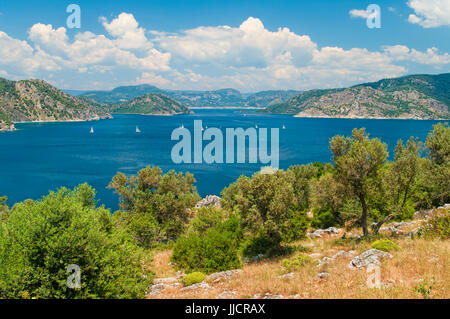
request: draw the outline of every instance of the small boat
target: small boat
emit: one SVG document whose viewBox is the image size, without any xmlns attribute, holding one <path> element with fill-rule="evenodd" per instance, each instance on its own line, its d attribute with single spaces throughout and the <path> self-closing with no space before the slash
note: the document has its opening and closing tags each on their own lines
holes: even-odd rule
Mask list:
<svg viewBox="0 0 450 319">
<path fill-rule="evenodd" d="M 138 127 L 137 125 L 136 127 L 136 133 L 141 133 L 141 131 Z"/>
<path fill-rule="evenodd" d="M 283 125 L 282 129 L 284 129 L 282 130 L 286 129 L 285 125 Z"/>
<path fill-rule="evenodd" d="M 90 134 L 94 134 L 94 130 L 93 127 L 91 127 L 90 132 Z"/>
<path fill-rule="evenodd" d="M 184 128 L 184 124 L 182 124 L 180 128 L 184 129 L 182 128 Z"/>
<path fill-rule="evenodd" d="M 255 128 L 258 129 L 258 125 L 256 123 Z"/>
</svg>

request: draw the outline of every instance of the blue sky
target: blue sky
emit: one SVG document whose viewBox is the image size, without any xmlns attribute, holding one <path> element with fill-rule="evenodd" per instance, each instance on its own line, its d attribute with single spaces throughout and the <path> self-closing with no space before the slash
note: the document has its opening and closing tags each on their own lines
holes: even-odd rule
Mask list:
<svg viewBox="0 0 450 319">
<path fill-rule="evenodd" d="M 117 86 L 146 83 L 170 89 L 212 89 L 231 87 L 247 92 L 268 89 L 303 89 L 345 86 L 367 81 L 416 73 L 442 73 L 450 71 L 450 0 L 345 1 L 160 1 L 0 1 L 0 76 L 12 79 L 41 78 L 63 89 L 109 89 Z M 365 9 L 374 2 L 381 8 L 381 28 L 369 29 L 366 24 Z M 68 29 L 66 7 L 73 2 L 81 7 L 81 29 Z"/>
</svg>

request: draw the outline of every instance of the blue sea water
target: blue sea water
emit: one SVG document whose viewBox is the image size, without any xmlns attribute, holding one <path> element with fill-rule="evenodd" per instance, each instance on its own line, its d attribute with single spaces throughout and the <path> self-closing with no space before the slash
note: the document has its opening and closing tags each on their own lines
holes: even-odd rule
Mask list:
<svg viewBox="0 0 450 319">
<path fill-rule="evenodd" d="M 325 119 L 297 118 L 285 115 L 247 114 L 228 109 L 207 110 L 195 110 L 195 114 L 172 116 L 115 115 L 114 119 L 94 122 L 52 123 L 27 123 L 17 124 L 18 131 L 0 133 L 0 196 L 7 196 L 9 205 L 29 198 L 38 199 L 47 194 L 49 190 L 55 190 L 62 186 L 73 187 L 84 182 L 91 184 L 97 191 L 97 197 L 101 203 L 113 210 L 118 209 L 118 197 L 106 187 L 113 176 L 119 171 L 128 174 L 135 174 L 141 169 L 149 165 L 159 166 L 166 172 L 172 169 L 192 172 L 197 180 L 196 184 L 200 195 L 217 194 L 243 174 L 249 176 L 261 168 L 261 164 L 174 164 L 171 159 L 171 149 L 177 142 L 171 140 L 171 132 L 182 124 L 193 132 L 194 120 L 203 120 L 203 126 L 225 128 L 250 127 L 271 128 L 276 127 L 280 128 L 280 168 L 286 168 L 294 164 L 304 164 L 317 161 L 326 162 L 332 160 L 328 147 L 329 139 L 336 134 L 350 135 L 353 128 L 365 127 L 372 137 L 377 137 L 388 144 L 391 157 L 398 138 L 405 140 L 414 135 L 424 142 L 427 135 L 437 121 L 399 120 Z M 142 132 L 136 134 L 136 125 Z M 91 125 L 96 133 L 90 134 Z M 281 129 L 284 124 L 287 129 Z"/>
</svg>

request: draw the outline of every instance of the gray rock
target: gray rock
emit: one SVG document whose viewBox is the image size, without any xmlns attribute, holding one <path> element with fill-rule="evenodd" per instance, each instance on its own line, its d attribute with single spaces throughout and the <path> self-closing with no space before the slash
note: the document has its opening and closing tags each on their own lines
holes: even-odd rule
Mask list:
<svg viewBox="0 0 450 319">
<path fill-rule="evenodd" d="M 178 278 L 174 277 L 169 277 L 167 278 L 162 278 L 154 279 L 153 284 L 155 285 L 159 284 L 163 284 L 167 285 L 168 284 L 172 284 L 178 282 Z"/>
<path fill-rule="evenodd" d="M 179 290 L 184 291 L 185 291 L 201 289 L 209 289 L 211 288 L 208 283 L 204 282 L 200 282 L 202 283 L 199 283 L 184 287 Z"/>
<path fill-rule="evenodd" d="M 226 290 L 222 292 L 215 298 L 220 299 L 231 299 L 235 297 L 236 293 L 235 291 Z"/>
<path fill-rule="evenodd" d="M 233 276 L 238 274 L 242 272 L 242 270 L 238 269 L 236 270 L 231 270 L 220 272 L 214 273 L 206 277 L 207 282 L 208 281 L 211 281 L 215 283 L 224 280 L 228 280 L 232 278 Z"/>
<path fill-rule="evenodd" d="M 205 207 L 214 206 L 218 208 L 221 208 L 221 204 L 220 202 L 221 198 L 215 195 L 208 195 L 197 203 L 195 207 L 198 208 Z"/>
<path fill-rule="evenodd" d="M 357 268 L 362 268 L 367 266 L 370 264 L 380 265 L 380 259 L 385 258 L 392 258 L 392 255 L 386 252 L 379 250 L 375 249 L 371 249 L 364 252 L 360 255 L 352 259 L 349 264 L 348 267 L 352 269 Z"/>
<path fill-rule="evenodd" d="M 316 230 L 313 232 L 308 233 L 307 235 L 312 238 L 321 238 L 323 234 L 333 235 L 334 234 L 338 234 L 341 230 L 334 227 L 328 227 L 330 228 Z"/>
</svg>

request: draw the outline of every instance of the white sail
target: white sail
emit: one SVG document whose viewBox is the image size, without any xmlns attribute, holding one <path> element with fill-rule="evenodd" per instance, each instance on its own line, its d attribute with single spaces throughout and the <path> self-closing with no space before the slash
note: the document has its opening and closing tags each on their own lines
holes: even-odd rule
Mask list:
<svg viewBox="0 0 450 319">
<path fill-rule="evenodd" d="M 136 133 L 140 133 L 141 131 L 138 127 L 137 125 L 136 127 Z"/>
<path fill-rule="evenodd" d="M 92 135 L 94 132 L 94 131 L 93 127 L 91 127 L 90 132 Z"/>
</svg>

